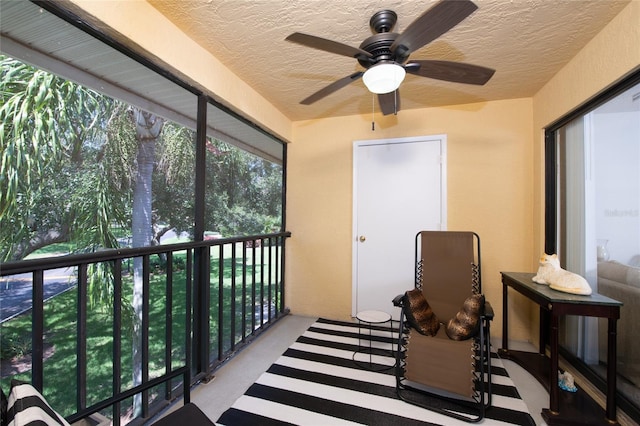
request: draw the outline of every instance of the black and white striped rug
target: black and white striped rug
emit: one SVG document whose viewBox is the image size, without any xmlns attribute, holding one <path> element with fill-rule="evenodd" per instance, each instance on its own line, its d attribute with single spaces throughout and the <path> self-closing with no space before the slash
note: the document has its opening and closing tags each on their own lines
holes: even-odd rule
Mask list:
<svg viewBox="0 0 640 426">
<path fill-rule="evenodd" d="M 361 343 L 368 345 L 369 329 L 362 329 L 360 335 L 358 324 L 319 319 L 236 401 L 230 409 L 223 413 L 216 423 L 222 425 L 341 425 L 356 424 L 379 425 L 466 425 L 470 424 L 400 401 L 395 392 L 395 378 L 393 368 L 378 372 L 368 371 L 357 366 L 353 360 L 353 355 Z M 511 424 L 536 426 L 534 422 L 497 354 L 493 354 L 492 362 L 493 394 L 492 407 L 487 410 L 483 425 L 498 425 Z M 391 348 L 391 342 L 396 336 L 387 330 L 373 329 L 373 347 Z M 395 363 L 393 357 L 374 355 L 372 360 L 377 367 L 391 366 Z M 361 361 L 369 361 L 367 354 Z"/>
</svg>

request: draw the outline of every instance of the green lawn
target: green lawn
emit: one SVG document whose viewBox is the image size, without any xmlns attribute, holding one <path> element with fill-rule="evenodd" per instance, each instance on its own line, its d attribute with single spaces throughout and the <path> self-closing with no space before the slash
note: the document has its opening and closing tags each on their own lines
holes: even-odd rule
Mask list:
<svg viewBox="0 0 640 426">
<path fill-rule="evenodd" d="M 77 312 L 77 291 L 69 291 L 56 297 L 45 304 L 45 352 L 53 351 L 44 364 L 44 383 L 45 395 L 51 405 L 64 415 L 75 413 L 77 364 L 76 360 Z M 112 316 L 109 309 L 91 306 L 87 315 L 87 350 L 88 354 L 87 377 L 88 406 L 111 396 L 113 371 L 113 343 Z M 164 271 L 156 270 L 151 276 L 150 285 L 149 369 L 151 378 L 163 374 L 165 367 L 165 344 L 164 340 L 166 312 L 166 275 Z M 229 328 L 231 307 L 235 302 L 237 327 L 234 342 L 241 340 L 242 286 L 242 248 L 238 244 L 236 254 L 238 258 L 233 268 L 230 247 L 225 247 L 223 255 L 224 296 L 223 303 L 223 347 L 226 351 L 232 344 Z M 186 274 L 184 270 L 175 270 L 173 274 L 173 334 L 171 346 L 172 364 L 174 368 L 184 365 L 185 282 Z M 211 261 L 211 356 L 217 355 L 219 250 L 212 250 Z M 0 333 L 3 337 L 3 346 L 10 339 L 28 340 L 31 332 L 31 314 L 26 314 L 0 325 Z M 131 335 L 131 322 L 123 318 L 121 366 L 123 390 L 132 384 Z M 247 249 L 249 264 L 246 269 L 247 291 L 246 309 L 247 313 L 247 335 L 251 332 L 251 282 L 253 272 L 251 266 L 251 249 Z M 131 275 L 125 274 L 123 278 L 123 293 L 127 304 L 131 301 L 132 283 Z M 235 270 L 237 287 L 235 301 L 231 297 L 232 270 Z M 21 380 L 30 381 L 30 370 L 12 377 Z M 184 254 L 174 254 L 174 263 L 183 266 Z M 5 393 L 9 388 L 10 377 L 4 377 L 1 382 Z M 260 280 L 260 265 L 256 266 L 256 279 Z M 264 264 L 265 276 L 268 269 Z M 260 249 L 255 249 L 258 257 Z M 265 301 L 267 296 L 265 283 Z M 264 261 L 268 262 L 266 255 Z"/>
</svg>

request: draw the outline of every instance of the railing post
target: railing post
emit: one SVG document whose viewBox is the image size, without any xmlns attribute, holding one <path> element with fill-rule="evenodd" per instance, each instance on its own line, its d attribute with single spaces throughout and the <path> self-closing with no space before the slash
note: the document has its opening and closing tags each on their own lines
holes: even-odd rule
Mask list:
<svg viewBox="0 0 640 426">
<path fill-rule="evenodd" d="M 118 395 L 121 391 L 121 372 L 122 326 L 122 260 L 118 259 L 114 261 L 113 273 L 114 279 L 113 287 L 114 285 L 113 318 L 113 374 L 112 389 L 113 395 Z M 113 422 L 113 426 L 120 426 L 120 402 L 116 402 L 113 406 L 112 416 Z"/>
<path fill-rule="evenodd" d="M 273 301 L 272 278 L 272 261 L 273 263 L 272 254 L 273 248 L 271 244 L 271 239 L 270 237 L 266 239 L 268 246 L 268 266 L 267 270 L 268 274 L 268 316 L 268 322 L 271 322 L 272 318 L 272 305 Z"/>
<path fill-rule="evenodd" d="M 224 274 L 224 243 L 218 246 L 219 250 L 218 267 L 218 312 L 217 335 L 217 344 L 218 350 L 217 359 L 222 361 L 224 352 L 224 319 L 223 315 L 224 313 L 224 288 L 223 284 Z"/>
<path fill-rule="evenodd" d="M 265 276 L 264 265 L 265 261 L 264 250 L 264 239 L 261 239 L 260 262 L 260 327 L 262 327 L 264 323 L 264 299 L 265 301 L 264 292 L 264 280 Z"/>
<path fill-rule="evenodd" d="M 194 340 L 193 344 L 194 350 L 194 366 L 196 370 L 196 374 L 208 374 L 209 370 L 210 337 L 210 287 L 209 283 L 210 267 L 210 261 L 209 246 L 195 249 L 195 254 L 194 267 L 195 271 L 194 292 L 194 315 L 193 320 L 194 334 L 193 332 Z"/>
<path fill-rule="evenodd" d="M 285 250 L 286 238 L 282 236 L 278 238 L 280 242 L 280 257 L 281 255 L 280 262 L 281 267 L 280 270 L 280 291 L 281 297 L 280 304 L 281 304 L 280 308 L 280 312 L 283 313 L 286 305 L 285 300 L 285 259 L 286 261 Z"/>
<path fill-rule="evenodd" d="M 247 243 L 245 242 L 242 246 L 242 297 L 242 305 L 241 309 L 242 321 L 241 328 L 242 326 L 242 342 L 246 339 L 246 334 L 247 297 L 247 281 L 246 277 L 247 269 Z M 253 241 L 251 245 L 255 245 L 255 241 Z"/>
<path fill-rule="evenodd" d="M 276 288 L 275 297 L 275 305 L 276 315 L 278 315 L 282 312 L 281 303 L 282 294 L 281 280 L 280 257 L 280 246 L 279 244 L 280 240 L 277 236 L 272 240 L 275 241 L 275 259 L 274 263 L 275 273 L 275 284 Z"/>
<path fill-rule="evenodd" d="M 251 318 L 251 334 L 255 334 L 256 324 L 256 264 L 257 266 L 256 259 L 256 250 L 257 240 L 255 240 L 252 249 L 252 269 L 251 292 L 251 311 L 252 309 Z"/>
<path fill-rule="evenodd" d="M 86 343 L 87 337 L 87 264 L 78 264 L 77 311 L 77 389 L 77 404 L 78 410 L 86 409 L 86 387 L 87 381 L 86 377 L 87 373 L 87 347 Z"/>
<path fill-rule="evenodd" d="M 236 320 L 236 266 L 235 268 L 236 260 L 236 243 L 231 243 L 231 273 L 230 306 L 230 349 L 232 352 L 235 348 Z"/>
<path fill-rule="evenodd" d="M 165 374 L 169 374 L 172 369 L 172 361 L 171 356 L 173 328 L 173 252 L 170 251 L 166 253 L 167 258 L 166 263 L 165 300 L 166 301 L 165 308 Z M 165 399 L 170 401 L 172 393 L 172 384 L 170 380 L 165 386 Z"/>
<path fill-rule="evenodd" d="M 141 329 L 142 341 L 142 346 L 141 350 L 142 354 L 142 383 L 145 383 L 149 381 L 149 307 L 150 305 L 149 300 L 150 296 L 149 292 L 150 282 L 150 255 L 143 255 L 143 274 L 142 317 L 142 325 Z M 149 415 L 149 390 L 142 391 L 142 417 L 146 419 Z"/>
<path fill-rule="evenodd" d="M 188 248 L 186 255 L 186 272 L 185 289 L 186 293 L 185 298 L 186 309 L 185 322 L 184 327 L 185 325 L 185 357 L 186 371 L 183 379 L 184 403 L 186 404 L 190 402 L 191 369 L 192 343 L 191 333 L 192 327 L 192 261 L 192 250 Z"/>
<path fill-rule="evenodd" d="M 33 294 L 32 313 L 32 385 L 41 392 L 43 392 L 43 361 L 44 345 L 43 341 L 44 331 L 44 314 L 43 310 L 44 288 L 43 270 L 40 269 L 33 272 L 32 289 Z"/>
</svg>

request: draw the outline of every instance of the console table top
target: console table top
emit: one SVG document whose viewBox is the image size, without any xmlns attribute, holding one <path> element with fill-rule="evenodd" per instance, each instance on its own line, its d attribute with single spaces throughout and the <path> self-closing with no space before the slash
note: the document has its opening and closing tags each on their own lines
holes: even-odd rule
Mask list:
<svg viewBox="0 0 640 426">
<path fill-rule="evenodd" d="M 552 289 L 547 285 L 535 283 L 532 279 L 536 274 L 534 273 L 512 272 L 501 272 L 502 275 L 517 283 L 519 285 L 552 303 L 583 304 L 609 306 L 622 306 L 624 303 L 597 293 L 593 293 L 590 295 L 577 295 L 558 291 Z"/>
</svg>

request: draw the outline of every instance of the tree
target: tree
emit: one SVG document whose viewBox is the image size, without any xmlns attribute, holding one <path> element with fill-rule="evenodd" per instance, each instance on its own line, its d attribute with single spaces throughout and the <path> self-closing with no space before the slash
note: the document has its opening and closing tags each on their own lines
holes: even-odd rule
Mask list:
<svg viewBox="0 0 640 426">
<path fill-rule="evenodd" d="M 152 215 L 152 187 L 156 144 L 164 125 L 164 120 L 152 114 L 133 107 L 129 111 L 135 126 L 137 143 L 136 170 L 133 195 L 132 224 L 132 236 L 133 247 L 142 247 L 151 245 L 153 240 Z M 134 265 L 133 307 L 134 311 L 133 342 L 133 386 L 141 385 L 142 381 L 142 334 L 143 280 L 143 261 L 142 257 L 135 257 Z M 134 415 L 139 415 L 141 410 L 141 397 L 138 393 L 134 399 Z"/>
<path fill-rule="evenodd" d="M 72 239 L 89 240 L 104 247 L 114 247 L 115 240 L 109 230 L 109 222 L 121 219 L 117 211 L 110 210 L 119 204 L 119 200 L 110 200 L 99 195 L 94 198 L 95 204 L 86 203 L 84 189 L 98 187 L 117 198 L 117 193 L 108 192 L 102 170 L 96 160 L 96 147 L 105 136 L 101 133 L 104 114 L 109 114 L 113 104 L 110 99 L 76 84 L 9 58 L 0 56 L 1 75 L 0 84 L 0 189 L 0 254 L 2 260 L 18 260 L 38 249 L 47 245 Z M 80 193 L 70 193 L 68 188 L 77 188 Z M 82 174 L 82 182 L 77 181 Z"/>
<path fill-rule="evenodd" d="M 282 190 L 282 167 L 238 149 L 224 142 L 214 140 L 208 143 L 206 163 L 207 167 L 206 183 L 205 222 L 207 229 L 220 231 L 224 236 L 230 236 L 265 233 L 280 229 Z"/>
<path fill-rule="evenodd" d="M 161 235 L 172 229 L 178 234 L 185 232 L 192 232 L 194 224 L 194 209 L 195 189 L 194 174 L 196 134 L 191 130 L 167 121 L 161 134 L 162 140 L 157 147 L 158 152 L 157 169 L 161 172 L 153 174 L 154 182 L 153 203 L 155 207 L 153 213 L 154 243 L 159 243 Z"/>
</svg>

